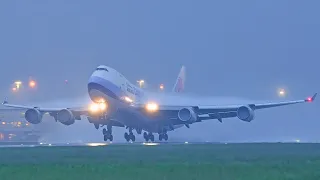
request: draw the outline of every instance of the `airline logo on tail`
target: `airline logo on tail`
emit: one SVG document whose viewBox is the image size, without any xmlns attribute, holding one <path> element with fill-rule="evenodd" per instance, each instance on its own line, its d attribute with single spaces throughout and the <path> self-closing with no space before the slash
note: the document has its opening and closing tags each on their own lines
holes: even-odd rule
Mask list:
<svg viewBox="0 0 320 180">
<path fill-rule="evenodd" d="M 177 79 L 173 89 L 173 92 L 178 93 L 183 91 L 184 90 L 185 82 L 185 75 L 186 77 L 185 73 L 186 75 L 185 71 L 185 67 L 183 66 L 182 66 Z"/>
</svg>

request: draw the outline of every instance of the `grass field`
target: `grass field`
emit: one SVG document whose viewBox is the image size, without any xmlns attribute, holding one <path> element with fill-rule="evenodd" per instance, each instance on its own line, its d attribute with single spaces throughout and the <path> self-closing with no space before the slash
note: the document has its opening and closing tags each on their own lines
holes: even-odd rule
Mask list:
<svg viewBox="0 0 320 180">
<path fill-rule="evenodd" d="M 192 145 L 169 145 L 151 146 L 129 145 L 112 145 L 100 147 L 47 147 L 25 148 L 0 148 L 0 180 L 77 180 L 102 180 L 106 179 L 119 180 L 127 179 L 138 180 L 196 180 L 194 179 L 208 180 L 316 180 L 320 179 L 320 144 L 223 144 L 201 145 Z"/>
</svg>

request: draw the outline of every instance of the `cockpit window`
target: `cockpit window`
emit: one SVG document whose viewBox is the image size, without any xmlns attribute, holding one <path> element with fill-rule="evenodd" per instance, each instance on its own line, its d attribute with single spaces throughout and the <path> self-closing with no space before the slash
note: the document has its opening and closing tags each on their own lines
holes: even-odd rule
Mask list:
<svg viewBox="0 0 320 180">
<path fill-rule="evenodd" d="M 106 68 L 96 68 L 96 70 L 106 71 L 109 72 Z"/>
</svg>

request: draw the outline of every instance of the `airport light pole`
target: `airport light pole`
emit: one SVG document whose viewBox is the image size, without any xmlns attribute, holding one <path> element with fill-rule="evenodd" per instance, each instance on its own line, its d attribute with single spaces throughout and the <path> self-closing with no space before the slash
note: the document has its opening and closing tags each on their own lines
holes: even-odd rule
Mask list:
<svg viewBox="0 0 320 180">
<path fill-rule="evenodd" d="M 286 95 L 286 91 L 283 89 L 279 89 L 278 93 L 280 97 L 284 97 Z"/>
<path fill-rule="evenodd" d="M 164 89 L 164 85 L 162 84 L 160 84 L 160 87 L 159 87 L 162 92 Z"/>
<path fill-rule="evenodd" d="M 140 88 L 143 88 L 145 81 L 144 80 L 140 80 L 138 81 L 137 81 L 139 85 Z"/>
<path fill-rule="evenodd" d="M 16 89 L 19 89 L 22 83 L 21 81 L 16 81 L 14 82 Z"/>
</svg>

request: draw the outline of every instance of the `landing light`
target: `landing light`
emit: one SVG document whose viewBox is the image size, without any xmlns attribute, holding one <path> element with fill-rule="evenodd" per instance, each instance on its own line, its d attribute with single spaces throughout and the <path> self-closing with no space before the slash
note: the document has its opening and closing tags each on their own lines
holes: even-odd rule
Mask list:
<svg viewBox="0 0 320 180">
<path fill-rule="evenodd" d="M 158 108 L 158 104 L 154 103 L 148 103 L 146 106 L 146 110 L 152 112 L 157 111 L 159 107 Z"/>
<path fill-rule="evenodd" d="M 133 100 L 126 96 L 124 99 L 126 100 L 124 101 L 131 102 L 129 103 L 133 102 Z"/>
<path fill-rule="evenodd" d="M 99 105 L 95 103 L 94 103 L 90 105 L 89 108 L 91 112 L 95 112 L 99 110 Z"/>
<path fill-rule="evenodd" d="M 90 111 L 95 113 L 101 111 L 105 111 L 107 108 L 107 104 L 105 103 L 92 103 L 91 105 L 90 103 L 89 109 Z"/>
<path fill-rule="evenodd" d="M 105 103 L 100 103 L 99 106 L 100 110 L 105 110 L 107 106 L 106 105 Z"/>
<path fill-rule="evenodd" d="M 105 99 L 101 98 L 101 99 L 96 102 L 100 103 L 105 103 Z"/>
<path fill-rule="evenodd" d="M 307 100 L 308 102 L 312 102 L 312 98 L 310 97 L 308 97 Z"/>
</svg>

